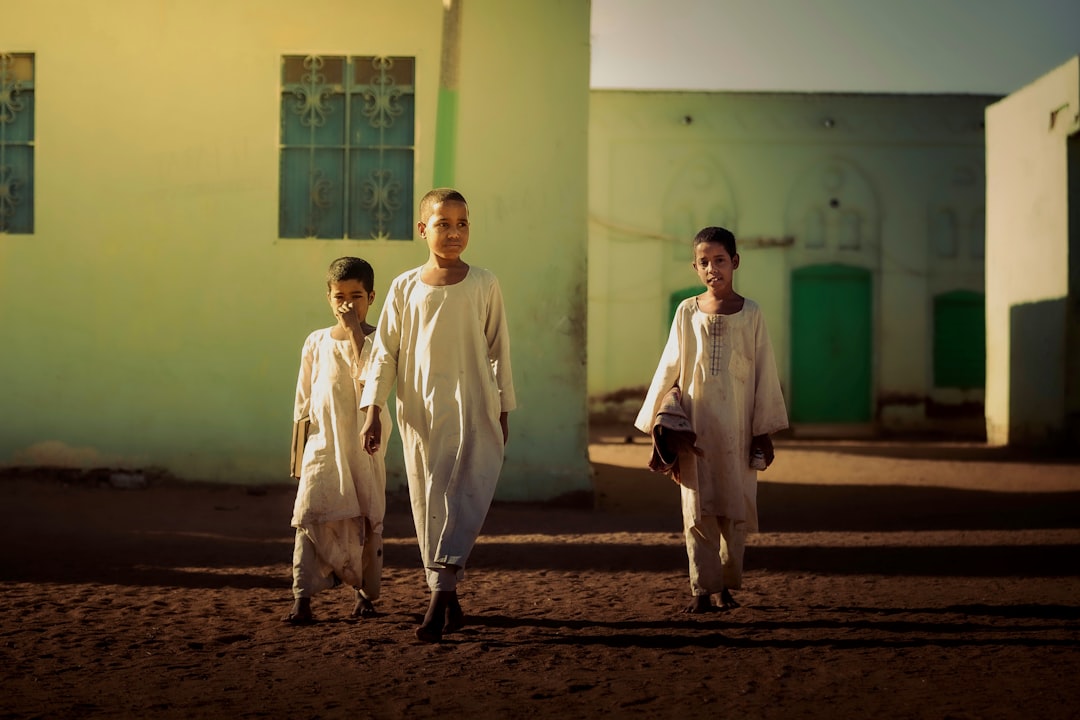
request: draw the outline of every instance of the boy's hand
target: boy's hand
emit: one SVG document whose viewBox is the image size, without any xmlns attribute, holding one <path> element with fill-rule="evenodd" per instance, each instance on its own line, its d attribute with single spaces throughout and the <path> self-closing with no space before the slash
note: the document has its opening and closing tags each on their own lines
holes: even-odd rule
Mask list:
<svg viewBox="0 0 1080 720">
<path fill-rule="evenodd" d="M 368 408 L 366 419 L 361 432 L 364 450 L 370 455 L 375 454 L 379 449 L 381 441 L 381 427 L 380 410 L 376 405 Z"/>
<path fill-rule="evenodd" d="M 774 447 L 771 438 L 768 434 L 752 436 L 751 447 L 751 455 L 758 448 L 763 452 L 767 467 L 771 465 L 775 456 Z"/>
<path fill-rule="evenodd" d="M 336 310 L 339 323 L 346 329 L 352 331 L 361 333 L 361 337 L 363 337 L 363 331 L 362 324 L 356 313 L 354 304 L 350 302 L 345 302 L 337 306 Z"/>
</svg>

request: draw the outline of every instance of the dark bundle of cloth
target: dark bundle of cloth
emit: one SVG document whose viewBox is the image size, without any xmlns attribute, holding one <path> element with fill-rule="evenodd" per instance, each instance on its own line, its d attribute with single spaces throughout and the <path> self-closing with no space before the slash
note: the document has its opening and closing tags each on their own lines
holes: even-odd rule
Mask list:
<svg viewBox="0 0 1080 720">
<path fill-rule="evenodd" d="M 651 434 L 653 445 L 653 451 L 649 461 L 649 470 L 670 475 L 675 482 L 681 483 L 681 474 L 679 466 L 680 454 L 692 453 L 699 456 L 703 455 L 703 451 L 696 446 L 697 435 L 681 403 L 681 393 L 677 385 L 664 396 L 653 422 Z"/>
</svg>

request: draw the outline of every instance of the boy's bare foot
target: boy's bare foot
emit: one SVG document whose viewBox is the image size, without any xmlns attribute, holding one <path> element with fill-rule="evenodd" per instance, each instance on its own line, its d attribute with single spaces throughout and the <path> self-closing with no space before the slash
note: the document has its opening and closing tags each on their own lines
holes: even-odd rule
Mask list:
<svg viewBox="0 0 1080 720">
<path fill-rule="evenodd" d="M 712 604 L 711 599 L 709 595 L 695 595 L 688 606 L 682 612 L 692 614 L 699 614 L 715 612 L 718 608 Z"/>
<path fill-rule="evenodd" d="M 740 603 L 735 600 L 731 594 L 726 588 L 721 591 L 721 601 L 723 609 L 728 609 L 740 607 Z"/>
<path fill-rule="evenodd" d="M 293 607 L 290 611 L 282 620 L 287 623 L 295 625 L 302 625 L 311 624 L 315 622 L 313 614 L 311 610 L 311 598 L 295 598 Z"/>
<path fill-rule="evenodd" d="M 431 594 L 429 606 L 422 623 L 415 631 L 416 638 L 422 642 L 435 643 L 441 642 L 444 628 L 445 618 L 449 608 L 452 597 L 456 596 L 456 593 L 449 591 L 436 591 Z"/>
<path fill-rule="evenodd" d="M 377 611 L 373 603 L 367 598 L 357 592 L 357 598 L 356 603 L 352 611 L 352 617 L 365 618 L 371 618 L 377 616 Z"/>
<path fill-rule="evenodd" d="M 462 629 L 465 624 L 465 617 L 457 597 L 456 592 L 453 592 L 450 599 L 445 612 L 445 624 L 443 630 L 444 634 L 456 632 Z"/>
</svg>

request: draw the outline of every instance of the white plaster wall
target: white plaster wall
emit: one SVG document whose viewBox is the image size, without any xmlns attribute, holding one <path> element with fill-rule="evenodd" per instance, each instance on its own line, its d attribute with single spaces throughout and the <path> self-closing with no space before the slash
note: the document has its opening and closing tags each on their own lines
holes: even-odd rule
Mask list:
<svg viewBox="0 0 1080 720">
<path fill-rule="evenodd" d="M 1068 296 L 1068 183 L 1066 139 L 1080 130 L 1080 58 L 1075 58 L 986 109 L 987 218 L 986 223 L 987 359 L 986 413 L 988 442 L 998 445 L 1047 441 L 1062 429 L 1065 391 L 1064 301 Z M 1022 325 L 1013 325 L 1021 317 Z"/>
</svg>

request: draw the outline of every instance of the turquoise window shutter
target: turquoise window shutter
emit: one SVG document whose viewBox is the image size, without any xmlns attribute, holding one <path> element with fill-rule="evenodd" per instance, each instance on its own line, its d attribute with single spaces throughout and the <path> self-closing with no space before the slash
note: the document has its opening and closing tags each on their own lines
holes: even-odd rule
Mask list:
<svg viewBox="0 0 1080 720">
<path fill-rule="evenodd" d="M 412 58 L 376 57 L 323 57 L 311 55 L 283 57 L 282 74 L 279 233 L 281 237 L 372 239 L 412 239 L 412 222 L 415 120 L 414 63 Z"/>
<path fill-rule="evenodd" d="M 34 228 L 34 136 L 35 112 L 34 54 L 0 53 L 0 233 L 31 234 Z"/>
</svg>

